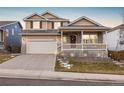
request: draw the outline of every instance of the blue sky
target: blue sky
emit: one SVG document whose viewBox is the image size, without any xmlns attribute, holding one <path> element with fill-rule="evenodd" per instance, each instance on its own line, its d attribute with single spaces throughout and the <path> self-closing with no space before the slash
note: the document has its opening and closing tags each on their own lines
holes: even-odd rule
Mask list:
<svg viewBox="0 0 124 93">
<path fill-rule="evenodd" d="M 119 7 L 103 8 L 105 7 L 99 8 L 101 7 L 96 8 L 90 7 L 90 8 L 79 7 L 75 8 L 77 7 L 51 7 L 53 8 L 49 7 L 17 7 L 19 8 L 15 7 L 9 8 L 10 7 L 5 8 L 7 7 L 1 7 L 0 10 L 0 20 L 15 20 L 20 21 L 24 26 L 23 19 L 23 18 L 31 14 L 36 12 L 39 13 L 39 14 L 44 12 L 45 11 L 50 11 L 59 16 L 65 18 L 70 19 L 72 21 L 81 16 L 86 16 L 104 25 L 109 27 L 113 27 L 118 25 L 122 23 L 122 13 L 124 13 L 124 8 Z"/>
</svg>

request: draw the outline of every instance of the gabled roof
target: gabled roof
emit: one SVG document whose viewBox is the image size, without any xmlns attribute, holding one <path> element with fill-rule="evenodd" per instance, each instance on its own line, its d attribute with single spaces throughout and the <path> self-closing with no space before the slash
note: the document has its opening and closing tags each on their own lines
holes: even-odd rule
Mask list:
<svg viewBox="0 0 124 93">
<path fill-rule="evenodd" d="M 0 21 L 0 26 L 6 25 L 12 23 L 17 22 L 15 21 Z"/>
<path fill-rule="evenodd" d="M 124 29 L 124 24 L 121 24 L 111 29 L 112 30 L 120 29 Z"/>
<path fill-rule="evenodd" d="M 119 30 L 124 29 L 124 24 L 121 24 L 117 26 L 112 28 L 108 31 L 108 33 L 119 29 L 121 29 Z M 121 30 L 123 31 L 124 31 L 124 30 Z"/>
<path fill-rule="evenodd" d="M 48 19 L 36 13 L 34 13 L 28 16 L 23 19 L 25 21 L 26 20 L 30 20 L 31 17 L 35 16 L 35 15 L 40 17 L 42 19 L 46 20 Z"/>
<path fill-rule="evenodd" d="M 85 16 L 81 16 L 83 17 L 80 17 L 77 19 L 73 21 L 69 24 L 66 26 L 69 26 L 76 23 L 77 22 L 83 19 L 85 19 L 98 26 L 104 26 L 91 19 Z"/>
<path fill-rule="evenodd" d="M 46 18 L 49 19 L 51 21 L 58 21 L 56 20 L 63 21 L 69 21 L 69 19 L 62 18 L 51 12 L 47 11 L 41 14 L 41 16 L 44 16 L 46 14 L 48 14 L 56 18 Z"/>
<path fill-rule="evenodd" d="M 51 12 L 47 11 L 41 14 L 41 16 L 44 16 L 45 14 L 49 14 L 57 18 L 61 18 L 59 17 L 55 14 Z"/>
<path fill-rule="evenodd" d="M 18 21 L 0 21 L 0 28 L 6 26 L 17 23 L 19 24 L 22 29 L 22 26 L 20 22 Z"/>
<path fill-rule="evenodd" d="M 40 15 L 41 14 L 34 13 L 28 16 L 23 19 L 24 21 L 35 20 L 42 20 L 55 21 L 70 21 L 67 19 L 61 18 L 52 13 L 47 11 L 48 12 L 44 12 L 44 13 Z M 42 15 L 48 14 L 46 13 L 48 13 L 53 16 L 55 16 L 55 18 L 47 18 Z M 42 19 L 31 19 L 31 17 L 35 16 L 35 15 L 40 17 Z"/>
</svg>

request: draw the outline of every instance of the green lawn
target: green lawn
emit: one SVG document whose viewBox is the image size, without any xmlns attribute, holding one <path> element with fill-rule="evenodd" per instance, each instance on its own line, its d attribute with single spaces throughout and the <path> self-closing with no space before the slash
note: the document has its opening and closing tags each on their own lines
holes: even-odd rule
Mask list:
<svg viewBox="0 0 124 93">
<path fill-rule="evenodd" d="M 0 64 L 14 57 L 16 56 L 12 56 L 9 54 L 0 54 Z"/>
<path fill-rule="evenodd" d="M 82 62 L 80 59 L 80 61 L 76 59 L 77 60 L 73 59 L 71 59 L 70 58 L 69 63 L 74 65 L 70 68 L 72 69 L 66 69 L 68 68 L 61 67 L 60 63 L 56 62 L 55 71 L 68 72 L 72 72 L 87 73 L 103 73 L 106 74 L 104 73 L 109 74 L 124 74 L 124 68 L 123 64 L 122 67 L 111 62 L 86 62 L 85 60 L 85 63 L 82 59 Z"/>
</svg>

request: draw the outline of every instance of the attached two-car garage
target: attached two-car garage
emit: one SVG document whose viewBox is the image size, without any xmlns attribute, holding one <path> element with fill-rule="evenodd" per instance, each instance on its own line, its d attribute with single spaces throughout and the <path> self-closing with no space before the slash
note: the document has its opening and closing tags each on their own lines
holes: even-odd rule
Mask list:
<svg viewBox="0 0 124 93">
<path fill-rule="evenodd" d="M 57 42 L 52 40 L 45 40 L 41 39 L 43 40 L 29 40 L 26 45 L 26 50 L 27 54 L 56 54 L 57 52 Z"/>
</svg>

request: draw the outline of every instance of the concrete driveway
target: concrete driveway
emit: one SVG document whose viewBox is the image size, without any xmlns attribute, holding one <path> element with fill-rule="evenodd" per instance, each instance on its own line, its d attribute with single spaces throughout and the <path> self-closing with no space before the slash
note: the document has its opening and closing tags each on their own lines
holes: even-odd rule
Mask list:
<svg viewBox="0 0 124 93">
<path fill-rule="evenodd" d="M 56 55 L 43 54 L 41 55 L 21 55 L 9 60 L 10 61 L 5 62 L 1 64 L 0 65 L 0 69 L 13 69 L 28 70 L 43 70 L 44 71 L 45 70 L 50 71 L 54 71 L 55 62 L 56 58 Z"/>
</svg>

